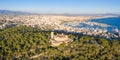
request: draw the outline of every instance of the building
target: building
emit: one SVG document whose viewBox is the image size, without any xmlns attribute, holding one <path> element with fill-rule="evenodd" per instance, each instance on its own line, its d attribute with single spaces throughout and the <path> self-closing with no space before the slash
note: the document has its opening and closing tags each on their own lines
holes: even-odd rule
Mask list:
<svg viewBox="0 0 120 60">
<path fill-rule="evenodd" d="M 64 42 L 65 43 L 66 43 L 73 41 L 69 38 L 67 37 L 69 36 L 62 34 L 64 33 L 55 35 L 54 36 L 54 32 L 51 32 L 51 36 L 50 41 L 53 47 L 54 46 L 58 46 Z"/>
</svg>

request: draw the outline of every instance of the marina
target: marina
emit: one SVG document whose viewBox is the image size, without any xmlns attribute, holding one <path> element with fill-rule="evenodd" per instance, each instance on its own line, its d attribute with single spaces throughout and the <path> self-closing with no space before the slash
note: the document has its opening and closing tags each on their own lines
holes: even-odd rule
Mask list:
<svg viewBox="0 0 120 60">
<path fill-rule="evenodd" d="M 67 31 L 74 32 L 72 31 L 76 32 L 81 33 L 85 35 L 96 36 L 108 38 L 112 39 L 110 38 L 118 38 L 119 36 L 119 34 L 120 30 L 119 32 L 120 28 L 119 30 L 120 26 L 119 28 L 120 24 L 118 23 L 116 23 L 120 21 L 120 17 L 110 17 L 108 18 L 94 19 L 87 21 L 83 22 L 79 21 L 67 22 L 62 25 L 65 26 L 67 30 Z M 111 21 L 112 19 L 114 21 L 114 25 L 113 22 L 111 22 Z M 109 20 L 110 20 L 109 22 L 108 20 Z M 110 23 L 111 23 L 112 23 L 111 25 Z M 114 18 L 116 19 L 113 19 Z M 67 28 L 68 27 L 70 28 Z"/>
</svg>

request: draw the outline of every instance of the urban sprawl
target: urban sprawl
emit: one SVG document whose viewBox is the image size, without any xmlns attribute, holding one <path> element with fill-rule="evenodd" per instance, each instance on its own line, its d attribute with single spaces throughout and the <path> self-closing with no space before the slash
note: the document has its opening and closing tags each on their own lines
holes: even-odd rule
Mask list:
<svg viewBox="0 0 120 60">
<path fill-rule="evenodd" d="M 115 30 L 115 32 L 113 33 L 106 31 L 108 30 L 97 29 L 81 28 L 76 28 L 69 26 L 65 26 L 64 24 L 66 23 L 76 25 L 76 23 L 74 23 L 75 21 L 89 24 L 90 25 L 97 25 L 105 27 L 109 26 L 108 25 L 100 23 L 88 23 L 86 22 L 92 19 L 97 19 L 111 17 L 109 16 L 62 16 L 46 15 L 1 15 L 0 18 L 0 29 L 14 26 L 23 25 L 27 26 L 38 27 L 42 29 L 43 30 L 56 30 L 68 32 L 75 33 L 79 33 L 84 35 L 95 36 L 102 37 L 110 39 L 114 38 L 118 38 L 120 37 L 120 33 L 119 30 Z"/>
</svg>

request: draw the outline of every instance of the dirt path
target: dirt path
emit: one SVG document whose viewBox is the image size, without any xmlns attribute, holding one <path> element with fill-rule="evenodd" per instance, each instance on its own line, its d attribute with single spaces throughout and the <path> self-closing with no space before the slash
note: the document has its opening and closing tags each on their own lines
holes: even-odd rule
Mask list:
<svg viewBox="0 0 120 60">
<path fill-rule="evenodd" d="M 29 58 L 30 59 L 38 58 L 38 57 L 43 55 L 47 53 L 47 52 L 43 53 L 40 54 L 36 55 L 35 55 Z"/>
</svg>

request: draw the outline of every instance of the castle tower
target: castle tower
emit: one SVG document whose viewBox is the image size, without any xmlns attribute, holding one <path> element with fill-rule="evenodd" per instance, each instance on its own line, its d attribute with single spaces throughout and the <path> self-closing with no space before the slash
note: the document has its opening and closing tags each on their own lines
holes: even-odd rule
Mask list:
<svg viewBox="0 0 120 60">
<path fill-rule="evenodd" d="M 53 40 L 54 36 L 54 32 L 51 32 L 51 37 Z"/>
</svg>

